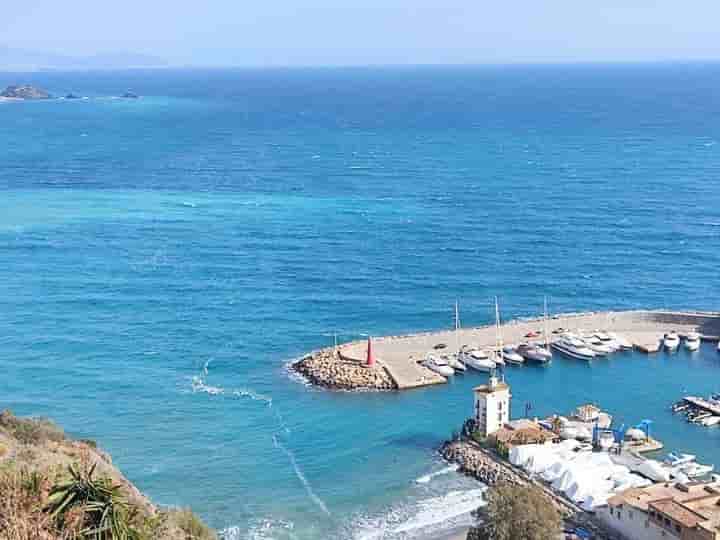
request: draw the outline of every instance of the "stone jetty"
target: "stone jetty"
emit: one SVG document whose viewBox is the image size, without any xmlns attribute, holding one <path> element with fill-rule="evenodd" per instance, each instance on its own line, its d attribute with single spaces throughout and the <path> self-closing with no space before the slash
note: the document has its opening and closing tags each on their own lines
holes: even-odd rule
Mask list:
<svg viewBox="0 0 720 540">
<path fill-rule="evenodd" d="M 505 464 L 490 456 L 489 452 L 485 450 L 473 441 L 466 440 L 446 441 L 441 447 L 439 452 L 445 460 L 460 465 L 459 471 L 478 480 L 487 486 L 491 486 L 501 483 L 508 483 L 516 485 L 526 485 L 527 481 Z"/>
<path fill-rule="evenodd" d="M 396 386 L 384 366 L 378 363 L 372 366 L 366 366 L 362 362 L 341 357 L 334 349 L 323 349 L 305 357 L 293 364 L 292 368 L 313 384 L 328 388 L 343 390 L 394 390 Z"/>
</svg>

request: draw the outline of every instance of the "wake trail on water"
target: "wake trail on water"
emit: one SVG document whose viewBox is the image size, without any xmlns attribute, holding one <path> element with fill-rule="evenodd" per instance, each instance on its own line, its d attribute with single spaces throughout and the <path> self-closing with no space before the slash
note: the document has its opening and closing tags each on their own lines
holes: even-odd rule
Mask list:
<svg viewBox="0 0 720 540">
<path fill-rule="evenodd" d="M 330 516 L 330 512 L 324 502 L 314 492 L 310 483 L 305 476 L 298 464 L 295 456 L 293 452 L 282 444 L 276 435 L 273 435 L 273 439 L 274 445 L 285 453 L 290 461 L 296 474 L 296 475 L 303 485 L 309 497 L 327 516 Z"/>
<path fill-rule="evenodd" d="M 272 435 L 273 445 L 282 451 L 288 458 L 295 474 L 302 484 L 306 492 L 315 505 L 319 507 L 324 514 L 330 517 L 330 512 L 323 500 L 315 493 L 310 483 L 298 463 L 294 453 L 280 442 L 277 432 Z M 266 407 L 273 410 L 275 421 L 279 430 L 289 435 L 291 431 L 278 408 L 273 406 L 273 396 L 266 395 L 247 388 L 241 388 L 229 392 L 234 396 L 264 403 Z M 201 374 L 193 377 L 192 382 L 193 392 L 204 392 L 211 395 L 220 395 L 227 394 L 224 388 L 207 384 L 206 379 L 209 374 L 209 366 L 212 359 L 208 359 L 202 367 Z"/>
</svg>

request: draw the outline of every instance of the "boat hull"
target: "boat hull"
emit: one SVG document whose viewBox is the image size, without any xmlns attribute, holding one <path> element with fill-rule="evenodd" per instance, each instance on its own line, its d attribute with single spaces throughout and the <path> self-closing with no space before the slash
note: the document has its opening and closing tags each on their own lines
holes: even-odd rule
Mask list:
<svg viewBox="0 0 720 540">
<path fill-rule="evenodd" d="M 562 354 L 569 357 L 580 360 L 589 361 L 593 360 L 596 356 L 591 356 L 565 347 L 556 343 L 552 343 L 551 347 Z"/>
</svg>

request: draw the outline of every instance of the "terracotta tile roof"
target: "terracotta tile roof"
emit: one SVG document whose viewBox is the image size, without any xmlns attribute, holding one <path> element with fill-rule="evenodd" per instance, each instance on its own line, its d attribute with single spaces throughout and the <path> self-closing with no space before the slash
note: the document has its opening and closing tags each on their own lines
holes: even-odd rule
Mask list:
<svg viewBox="0 0 720 540">
<path fill-rule="evenodd" d="M 694 511 L 683 504 L 671 499 L 654 501 L 649 506 L 665 515 L 684 526 L 690 528 L 695 527 L 698 523 L 706 521 L 706 517 Z"/>
</svg>

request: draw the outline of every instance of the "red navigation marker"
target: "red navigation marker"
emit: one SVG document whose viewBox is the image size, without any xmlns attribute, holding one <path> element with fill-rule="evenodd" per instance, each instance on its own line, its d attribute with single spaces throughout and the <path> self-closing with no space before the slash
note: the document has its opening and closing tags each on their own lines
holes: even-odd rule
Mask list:
<svg viewBox="0 0 720 540">
<path fill-rule="evenodd" d="M 372 345 L 371 338 L 372 337 L 368 336 L 367 353 L 366 366 L 373 366 L 375 362 L 375 359 L 372 350 Z"/>
</svg>

